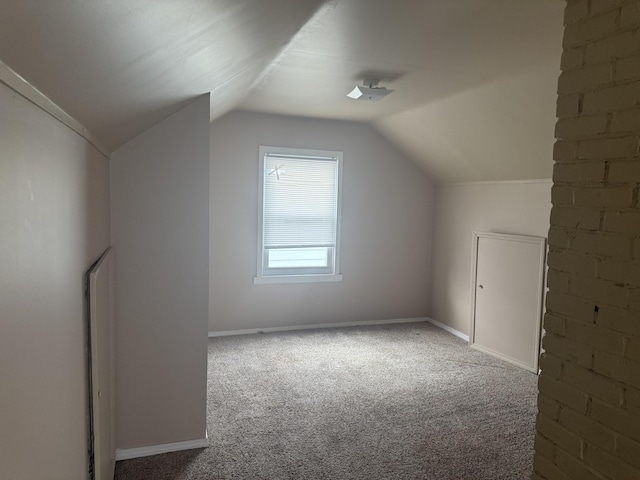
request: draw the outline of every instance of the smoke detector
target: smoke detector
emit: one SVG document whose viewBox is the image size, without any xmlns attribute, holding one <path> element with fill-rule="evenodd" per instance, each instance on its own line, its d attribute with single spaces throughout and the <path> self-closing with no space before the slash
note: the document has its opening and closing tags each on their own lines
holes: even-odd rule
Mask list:
<svg viewBox="0 0 640 480">
<path fill-rule="evenodd" d="M 379 101 L 388 95 L 388 94 L 393 92 L 393 90 L 389 90 L 384 87 L 378 87 L 379 80 L 364 79 L 363 86 L 356 86 L 351 92 L 346 95 L 349 97 L 357 100 L 370 101 Z"/>
</svg>

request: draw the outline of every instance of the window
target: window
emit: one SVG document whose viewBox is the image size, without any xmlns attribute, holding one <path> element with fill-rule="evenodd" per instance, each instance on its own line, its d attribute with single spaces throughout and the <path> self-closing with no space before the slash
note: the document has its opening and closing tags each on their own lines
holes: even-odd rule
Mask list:
<svg viewBox="0 0 640 480">
<path fill-rule="evenodd" d="M 253 283 L 264 283 L 314 281 L 341 281 L 338 264 L 339 254 L 340 203 L 342 152 L 269 147 L 261 146 L 259 152 L 260 174 L 258 255 L 257 276 Z"/>
</svg>

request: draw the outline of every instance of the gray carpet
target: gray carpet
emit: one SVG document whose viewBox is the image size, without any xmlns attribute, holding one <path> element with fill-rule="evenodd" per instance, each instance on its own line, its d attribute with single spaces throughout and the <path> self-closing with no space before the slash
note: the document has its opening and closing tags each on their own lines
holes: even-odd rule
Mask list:
<svg viewBox="0 0 640 480">
<path fill-rule="evenodd" d="M 465 342 L 427 323 L 315 330 L 213 338 L 209 342 L 208 448 L 117 462 L 116 480 L 266 479 L 368 479 L 422 479 L 525 480 L 531 476 L 537 387 L 537 376 L 469 348 Z"/>
</svg>

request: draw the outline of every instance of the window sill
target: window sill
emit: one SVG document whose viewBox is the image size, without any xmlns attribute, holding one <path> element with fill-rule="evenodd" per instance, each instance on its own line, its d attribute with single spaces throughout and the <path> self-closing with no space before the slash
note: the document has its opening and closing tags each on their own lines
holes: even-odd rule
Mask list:
<svg viewBox="0 0 640 480">
<path fill-rule="evenodd" d="M 296 283 L 305 283 L 328 282 L 337 282 L 342 281 L 342 274 L 335 274 L 331 275 L 291 275 L 256 277 L 253 278 L 253 284 L 273 284 Z"/>
</svg>

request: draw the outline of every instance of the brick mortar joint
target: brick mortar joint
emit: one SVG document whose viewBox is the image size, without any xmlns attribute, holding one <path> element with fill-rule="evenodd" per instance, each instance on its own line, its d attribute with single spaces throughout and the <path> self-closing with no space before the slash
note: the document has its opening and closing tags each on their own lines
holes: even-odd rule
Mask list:
<svg viewBox="0 0 640 480">
<path fill-rule="evenodd" d="M 554 140 L 566 142 L 585 142 L 603 140 L 614 140 L 632 138 L 636 136 L 637 129 L 632 130 L 610 131 L 610 123 L 607 123 L 605 128 L 608 130 L 597 133 L 586 133 L 582 134 L 578 132 L 572 134 L 556 135 Z M 602 115 L 589 115 L 570 117 L 562 117 L 560 120 L 579 123 L 581 119 L 585 119 L 591 117 L 605 116 L 604 114 Z M 639 143 L 633 158 L 637 157 L 640 147 L 640 143 Z M 613 117 L 616 112 L 610 112 L 606 115 Z"/>
<path fill-rule="evenodd" d="M 587 409 L 585 413 L 576 410 L 567 405 L 563 404 L 559 402 L 559 417 L 561 416 L 563 411 L 566 411 L 580 416 L 591 421 L 599 426 L 604 428 L 612 437 L 614 441 L 621 437 L 626 438 L 631 438 L 613 429 L 592 416 L 592 411 L 591 411 L 593 400 L 586 392 L 581 392 L 587 394 Z M 538 413 L 549 419 L 547 420 L 568 430 L 567 425 L 560 420 L 557 420 L 549 416 L 542 412 Z M 594 445 L 589 440 L 581 437 L 578 432 L 576 432 L 581 441 Z M 543 433 L 539 432 L 538 433 L 544 437 Z M 555 442 L 556 447 L 560 448 Z M 551 396 L 550 399 L 555 401 Z"/>
<path fill-rule="evenodd" d="M 610 7 L 602 9 L 594 13 L 593 10 L 593 0 L 587 0 L 587 18 L 597 18 L 601 14 L 607 14 L 617 9 L 621 9 L 626 6 L 636 4 L 638 3 L 637 0 L 621 0 L 617 2 L 617 5 Z"/>
<path fill-rule="evenodd" d="M 590 375 L 593 375 L 601 381 L 603 380 L 611 383 L 613 388 L 619 389 L 620 395 L 619 400 L 616 405 L 601 399 L 596 398 L 597 401 L 604 404 L 618 409 L 622 412 L 633 416 L 634 414 L 626 407 L 626 393 L 628 389 L 626 384 L 620 381 L 611 378 L 594 371 L 592 367 L 587 368 L 566 360 L 560 357 L 556 357 L 563 363 L 563 372 L 559 379 L 549 377 L 553 382 L 567 386 L 585 395 L 586 400 L 584 413 L 563 403 L 563 407 L 575 413 L 591 418 L 593 398 L 593 394 L 589 393 L 582 387 L 575 385 L 575 383 L 568 383 L 565 378 L 564 363 L 571 363 L 577 368 L 584 370 Z M 552 390 L 552 386 L 543 384 L 538 391 L 548 397 L 548 392 Z M 593 419 L 595 422 L 600 423 L 599 420 Z M 553 352 L 549 352 L 554 356 Z M 605 425 L 606 428 L 611 428 Z"/>
<path fill-rule="evenodd" d="M 584 24 L 602 17 L 610 16 L 614 12 L 616 12 L 616 17 L 613 22 L 616 27 L 621 27 L 621 19 L 622 11 L 628 6 L 638 4 L 637 0 L 620 0 L 615 5 L 595 11 L 594 10 L 593 0 L 587 0 L 587 10 L 586 15 L 573 21 L 569 22 L 563 21 L 563 26 L 566 28 Z M 571 5 L 566 5 L 568 9 Z"/>
<path fill-rule="evenodd" d="M 594 315 L 595 321 L 587 323 L 578 320 L 568 315 L 551 311 L 550 314 L 564 322 L 565 333 L 558 333 L 549 331 L 548 334 L 561 338 L 580 345 L 586 346 L 593 349 L 594 353 L 599 351 L 611 355 L 620 359 L 628 359 L 628 354 L 627 349 L 632 337 L 628 332 L 623 332 L 611 329 L 604 326 L 597 321 L 597 315 Z M 593 331 L 604 331 L 608 334 L 612 334 L 620 337 L 623 345 L 620 354 L 618 355 L 594 346 L 578 341 L 566 332 L 566 327 L 573 328 L 579 328 L 590 329 Z M 587 371 L 602 378 L 618 384 L 617 386 L 622 388 L 625 384 L 621 382 L 611 379 L 594 371 L 592 365 Z M 544 353 L 559 359 L 562 361 L 561 376 L 565 373 L 564 360 L 556 355 L 553 351 L 545 351 Z"/>
</svg>

